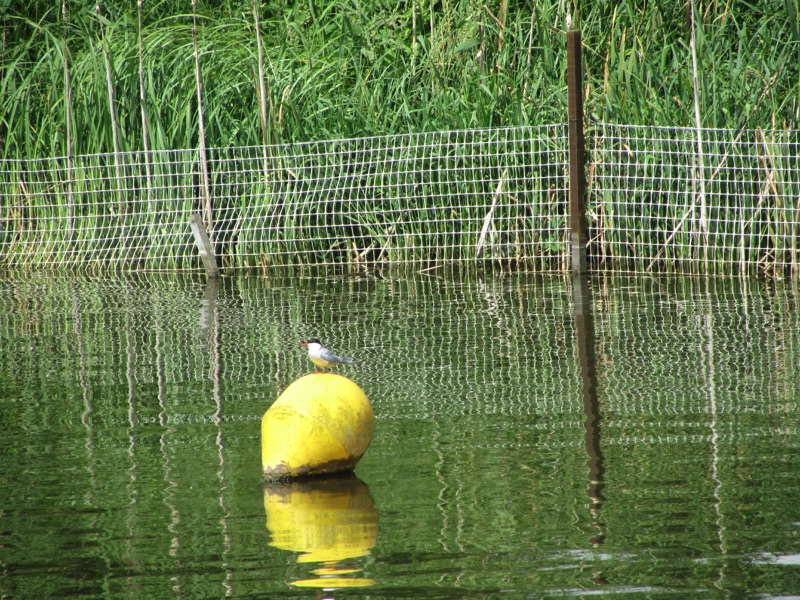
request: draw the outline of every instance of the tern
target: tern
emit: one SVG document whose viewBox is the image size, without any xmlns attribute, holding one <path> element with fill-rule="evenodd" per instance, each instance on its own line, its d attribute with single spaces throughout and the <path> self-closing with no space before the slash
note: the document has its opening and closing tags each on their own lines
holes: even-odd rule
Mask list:
<svg viewBox="0 0 800 600">
<path fill-rule="evenodd" d="M 319 372 L 320 367 L 323 370 L 339 364 L 351 364 L 355 362 L 353 359 L 341 357 L 335 354 L 331 351 L 323 346 L 319 340 L 314 337 L 306 341 L 300 343 L 300 347 L 308 347 L 308 354 L 309 358 L 315 365 L 315 372 Z"/>
</svg>

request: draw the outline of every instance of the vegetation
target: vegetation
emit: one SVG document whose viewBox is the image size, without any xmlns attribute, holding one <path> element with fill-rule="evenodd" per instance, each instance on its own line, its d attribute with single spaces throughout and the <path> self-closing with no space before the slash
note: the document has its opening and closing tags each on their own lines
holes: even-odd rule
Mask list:
<svg viewBox="0 0 800 600">
<path fill-rule="evenodd" d="M 263 176 L 245 180 L 239 175 L 209 171 L 207 150 L 489 127 L 562 124 L 566 121 L 565 30 L 580 28 L 584 45 L 585 103 L 590 143 L 599 123 L 780 131 L 754 141 L 765 168 L 755 166 L 756 182 L 748 189 L 708 190 L 713 194 L 749 193 L 751 213 L 720 232 L 726 239 L 724 257 L 693 255 L 700 239 L 710 239 L 703 189 L 690 215 L 676 189 L 667 186 L 653 224 L 638 213 L 616 215 L 608 197 L 595 209 L 593 239 L 602 261 L 629 258 L 649 269 L 673 258 L 758 262 L 763 255 L 780 264 L 798 263 L 794 217 L 783 211 L 777 193 L 762 192 L 762 178 L 778 190 L 773 174 L 797 168 L 796 134 L 800 105 L 800 39 L 797 0 L 652 2 L 628 0 L 579 4 L 565 0 L 499 1 L 453 0 L 372 1 L 340 0 L 217 2 L 176 0 L 0 1 L 0 161 L 7 160 L 1 196 L 26 199 L 0 216 L 0 247 L 25 259 L 25 246 L 17 244 L 33 227 L 26 212 L 36 205 L 65 226 L 39 227 L 36 240 L 47 264 L 57 264 L 65 252 L 142 266 L 157 257 L 159 268 L 176 268 L 193 253 L 190 236 L 176 241 L 165 214 L 205 209 L 201 197 L 213 198 L 220 244 L 229 244 L 232 265 L 263 264 L 262 255 L 284 264 L 349 261 L 370 254 L 393 260 L 495 258 L 495 251 L 474 242 L 490 225 L 482 198 L 475 206 L 465 205 L 461 217 L 470 227 L 449 223 L 436 197 L 420 197 L 419 224 L 434 219 L 439 232 L 399 231 L 390 211 L 405 211 L 404 196 L 378 197 L 375 209 L 344 213 L 358 198 L 325 196 L 327 182 L 309 178 L 295 181 L 283 149 L 262 152 Z M 543 266 L 563 262 L 563 188 L 548 174 L 529 191 L 537 201 L 554 204 L 547 214 L 555 239 L 513 239 L 515 224 L 531 216 L 498 214 L 510 228 L 495 233 L 511 247 L 535 245 Z M 248 219 L 280 223 L 282 238 L 263 243 L 231 228 L 254 199 L 267 199 Z M 51 173 L 82 171 L 76 176 L 41 177 L 39 192 L 30 191 L 38 176 L 25 162 L 51 157 Z M 653 235 L 649 262 L 629 253 L 629 231 Z M 636 152 L 647 157 L 643 170 L 672 177 L 656 147 Z M 421 237 L 451 249 L 438 256 L 420 255 Z M 423 156 L 430 169 L 411 184 L 431 190 L 428 178 L 441 164 Z M 110 232 L 115 241 L 92 247 L 94 231 Z M 502 165 L 491 163 L 490 181 L 503 183 Z M 322 193 L 302 203 L 297 193 L 311 186 Z M 179 166 L 165 151 L 190 149 Z M 141 235 L 150 238 L 149 248 L 129 247 Z M 172 190 L 153 201 L 145 195 L 152 189 Z M 478 184 L 471 180 L 450 194 L 467 193 Z M 739 242 L 745 235 L 757 245 L 752 253 Z M 635 200 L 649 206 L 653 200 L 645 193 Z M 384 173 L 369 173 L 368 177 L 383 182 Z M 346 168 L 351 157 L 334 158 Z M 512 248 L 502 258 L 520 255 Z"/>
<path fill-rule="evenodd" d="M 561 123 L 566 118 L 565 35 L 568 18 L 583 31 L 586 61 L 586 111 L 595 121 L 694 127 L 692 66 L 690 48 L 691 8 L 671 0 L 585 3 L 579 16 L 573 3 L 562 0 L 486 3 L 473 0 L 351 1 L 339 0 L 224 2 L 196 2 L 196 20 L 186 0 L 100 0 L 96 3 L 6 0 L 0 3 L 2 38 L 0 66 L 0 158 L 20 158 L 198 147 L 199 115 L 193 37 L 195 23 L 207 147 L 221 147 L 478 127 Z M 729 1 L 694 2 L 702 127 L 795 127 L 800 113 L 800 39 L 796 0 Z"/>
</svg>

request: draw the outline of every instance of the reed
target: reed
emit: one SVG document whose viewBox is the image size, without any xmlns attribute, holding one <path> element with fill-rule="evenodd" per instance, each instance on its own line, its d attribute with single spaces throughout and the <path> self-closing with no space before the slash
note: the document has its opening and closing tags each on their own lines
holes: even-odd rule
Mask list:
<svg viewBox="0 0 800 600">
<path fill-rule="evenodd" d="M 75 154 L 114 152 L 116 135 L 120 152 L 145 149 L 144 108 L 157 124 L 146 136 L 152 150 L 199 146 L 200 115 L 205 116 L 207 147 L 426 131 L 563 122 L 566 107 L 564 34 L 567 14 L 562 3 L 549 0 L 491 6 L 471 0 L 436 3 L 345 3 L 333 0 L 310 2 L 305 8 L 273 1 L 246 12 L 236 3 L 196 3 L 198 58 L 203 94 L 203 112 L 198 110 L 192 15 L 178 2 L 141 3 L 141 22 L 138 3 L 104 0 L 101 11 L 72 9 L 67 19 L 46 3 L 12 2 L 2 15 L 3 66 L 0 72 L 2 157 L 67 156 L 66 116 L 73 111 Z M 729 3 L 696 3 L 695 26 L 699 79 L 693 86 L 690 48 L 692 21 L 678 3 L 666 2 L 595 3 L 583 9 L 579 23 L 586 48 L 587 113 L 600 122 L 692 126 L 695 87 L 702 101 L 703 127 L 793 127 L 800 108 L 800 42 L 792 2 L 771 0 L 734 11 Z"/>
</svg>

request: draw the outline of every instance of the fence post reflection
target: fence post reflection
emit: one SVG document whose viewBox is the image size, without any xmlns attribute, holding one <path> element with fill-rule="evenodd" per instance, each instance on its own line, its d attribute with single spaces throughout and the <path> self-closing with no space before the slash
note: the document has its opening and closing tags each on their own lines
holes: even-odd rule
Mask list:
<svg viewBox="0 0 800 600">
<path fill-rule="evenodd" d="M 605 537 L 604 526 L 600 519 L 600 512 L 605 499 L 602 494 L 604 483 L 604 463 L 601 445 L 601 417 L 597 392 L 597 381 L 595 351 L 595 340 L 592 310 L 592 294 L 587 275 L 574 275 L 572 279 L 573 313 L 582 385 L 582 392 L 584 411 L 586 418 L 584 422 L 585 434 L 585 446 L 588 456 L 589 482 L 587 489 L 593 522 L 597 533 L 590 540 L 593 546 L 603 544 Z"/>
<path fill-rule="evenodd" d="M 232 572 L 229 561 L 232 545 L 232 536 L 229 522 L 231 515 L 226 505 L 225 491 L 227 487 L 225 449 L 222 424 L 223 418 L 222 369 L 222 345 L 221 340 L 222 330 L 218 306 L 219 290 L 219 279 L 210 275 L 207 279 L 202 300 L 200 304 L 198 323 L 198 337 L 204 341 L 208 352 L 215 410 L 212 416 L 212 421 L 217 428 L 216 441 L 219 464 L 217 475 L 219 482 L 219 491 L 218 500 L 222 516 L 220 520 L 223 535 L 224 547 L 222 554 L 222 565 L 226 574 L 223 584 L 225 586 L 227 595 L 233 595 L 233 590 L 231 586 Z"/>
</svg>

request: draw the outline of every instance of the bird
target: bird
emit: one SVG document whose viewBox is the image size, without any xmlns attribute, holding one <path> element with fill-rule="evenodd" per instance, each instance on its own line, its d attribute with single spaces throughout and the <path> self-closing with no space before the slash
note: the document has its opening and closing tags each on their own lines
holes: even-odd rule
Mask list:
<svg viewBox="0 0 800 600">
<path fill-rule="evenodd" d="M 324 373 L 324 370 L 338 364 L 354 364 L 354 359 L 341 357 L 335 354 L 331 351 L 323 346 L 317 338 L 312 338 L 300 343 L 300 347 L 308 347 L 308 353 L 309 359 L 315 364 L 315 372 L 319 373 L 320 367 Z"/>
</svg>

